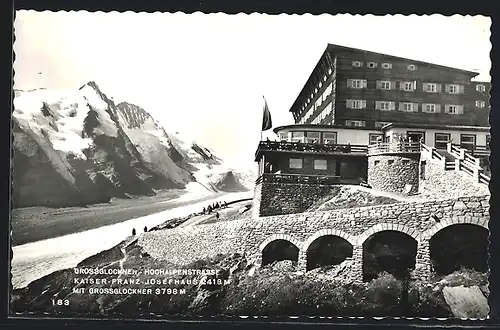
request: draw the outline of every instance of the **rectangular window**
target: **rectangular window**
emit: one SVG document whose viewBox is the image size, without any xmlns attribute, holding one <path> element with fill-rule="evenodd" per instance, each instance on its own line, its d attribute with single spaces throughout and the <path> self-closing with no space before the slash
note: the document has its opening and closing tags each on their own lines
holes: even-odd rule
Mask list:
<svg viewBox="0 0 500 330">
<path fill-rule="evenodd" d="M 480 108 L 484 108 L 485 106 L 485 101 L 479 101 L 479 100 L 475 102 L 476 106 L 476 107 Z"/>
<path fill-rule="evenodd" d="M 436 104 L 425 104 L 424 111 L 428 113 L 436 113 Z"/>
<path fill-rule="evenodd" d="M 365 125 L 365 121 L 351 120 L 346 120 L 346 126 L 353 127 L 364 127 Z"/>
<path fill-rule="evenodd" d="M 476 85 L 476 91 L 480 92 L 484 92 L 485 90 L 485 86 L 483 85 Z"/>
<path fill-rule="evenodd" d="M 458 106 L 456 105 L 448 105 L 447 108 L 447 113 L 453 114 L 457 114 L 458 112 Z"/>
<path fill-rule="evenodd" d="M 414 91 L 414 83 L 412 82 L 404 82 L 403 85 L 403 90 L 406 91 Z"/>
<path fill-rule="evenodd" d="M 347 108 L 356 109 L 362 109 L 366 107 L 366 100 L 346 100 L 346 106 Z"/>
<path fill-rule="evenodd" d="M 322 134 L 323 138 L 323 143 L 326 144 L 336 144 L 337 142 L 337 133 L 335 132 L 330 132 L 326 133 L 326 132 Z"/>
<path fill-rule="evenodd" d="M 415 71 L 416 70 L 416 66 L 412 64 L 411 64 L 407 66 L 407 69 L 411 71 Z"/>
<path fill-rule="evenodd" d="M 358 61 L 353 61 L 352 64 L 353 67 L 360 67 L 362 66 L 362 62 Z"/>
<path fill-rule="evenodd" d="M 348 87 L 359 89 L 361 89 L 367 87 L 367 80 L 361 79 L 348 79 L 347 83 Z"/>
<path fill-rule="evenodd" d="M 437 85 L 434 83 L 426 83 L 425 86 L 425 90 L 426 92 L 430 92 L 435 93 L 437 90 Z"/>
<path fill-rule="evenodd" d="M 468 151 L 472 151 L 474 149 L 476 142 L 476 136 L 472 134 L 461 134 L 460 140 L 460 144 L 461 148 L 464 148 L 470 150 Z"/>
<path fill-rule="evenodd" d="M 377 63 L 373 62 L 368 62 L 367 65 L 369 68 L 375 68 L 377 67 Z"/>
<path fill-rule="evenodd" d="M 372 144 L 381 143 L 383 140 L 383 134 L 374 133 L 370 133 L 369 136 L 369 142 L 370 146 Z"/>
<path fill-rule="evenodd" d="M 289 161 L 289 168 L 294 169 L 302 169 L 303 165 L 303 160 L 300 158 L 290 158 Z"/>
<path fill-rule="evenodd" d="M 390 110 L 390 102 L 380 102 L 380 110 Z"/>
<path fill-rule="evenodd" d="M 435 142 L 434 147 L 437 149 L 445 149 L 447 148 L 447 144 L 451 139 L 451 134 L 447 133 L 435 133 Z"/>
<path fill-rule="evenodd" d="M 490 133 L 489 135 L 488 133 L 486 136 L 486 148 L 489 149 L 490 149 L 491 137 Z"/>
<path fill-rule="evenodd" d="M 315 159 L 314 162 L 314 169 L 317 170 L 327 170 L 327 161 L 323 159 Z"/>
<path fill-rule="evenodd" d="M 391 82 L 389 81 L 381 81 L 380 83 L 381 89 L 386 90 L 390 90 L 391 88 Z"/>
<path fill-rule="evenodd" d="M 390 69 L 392 68 L 392 64 L 390 63 L 382 63 L 382 68 L 385 69 Z"/>
<path fill-rule="evenodd" d="M 392 165 L 394 162 L 394 160 L 388 160 L 388 165 Z"/>
<path fill-rule="evenodd" d="M 414 110 L 414 104 L 412 103 L 401 103 L 400 109 L 403 111 L 408 112 L 413 112 Z"/>
<path fill-rule="evenodd" d="M 304 132 L 292 132 L 292 142 L 304 142 Z"/>
<path fill-rule="evenodd" d="M 319 143 L 320 141 L 320 132 L 307 132 L 306 135 L 306 143 Z"/>
<path fill-rule="evenodd" d="M 455 84 L 445 85 L 446 91 L 447 93 L 452 94 L 460 94 L 464 92 L 464 86 Z"/>
<path fill-rule="evenodd" d="M 279 137 L 280 141 L 288 141 L 288 133 L 279 133 Z"/>
</svg>

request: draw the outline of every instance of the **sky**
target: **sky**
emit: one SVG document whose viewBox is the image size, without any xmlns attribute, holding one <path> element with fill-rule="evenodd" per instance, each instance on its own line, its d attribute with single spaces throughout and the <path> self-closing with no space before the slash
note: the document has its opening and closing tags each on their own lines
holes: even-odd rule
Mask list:
<svg viewBox="0 0 500 330">
<path fill-rule="evenodd" d="M 14 22 L 15 36 L 14 88 L 25 90 L 37 88 L 64 89 L 76 89 L 89 81 L 95 81 L 103 92 L 116 102 L 124 101 L 138 105 L 147 111 L 170 132 L 179 132 L 214 150 L 227 164 L 236 166 L 251 163 L 261 134 L 263 95 L 267 101 L 275 127 L 294 123 L 289 110 L 324 51 L 328 43 L 357 48 L 479 72 L 477 80 L 490 81 L 490 33 L 491 19 L 483 16 L 432 16 L 314 15 L 218 14 L 150 13 L 111 13 L 18 11 Z M 270 131 L 266 131 L 264 137 L 275 135 Z"/>
</svg>

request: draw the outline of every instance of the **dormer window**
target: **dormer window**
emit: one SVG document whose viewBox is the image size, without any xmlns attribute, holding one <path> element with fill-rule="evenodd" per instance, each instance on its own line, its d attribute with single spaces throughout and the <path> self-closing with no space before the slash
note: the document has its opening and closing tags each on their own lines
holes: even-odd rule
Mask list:
<svg viewBox="0 0 500 330">
<path fill-rule="evenodd" d="M 360 67 L 362 66 L 362 62 L 358 61 L 353 61 L 352 64 L 353 67 Z"/>
<path fill-rule="evenodd" d="M 390 69 L 392 68 L 392 64 L 390 63 L 382 63 L 382 65 L 381 65 L 383 69 Z"/>
<path fill-rule="evenodd" d="M 407 67 L 408 70 L 410 71 L 414 71 L 416 70 L 416 66 L 413 64 L 409 64 Z"/>
</svg>

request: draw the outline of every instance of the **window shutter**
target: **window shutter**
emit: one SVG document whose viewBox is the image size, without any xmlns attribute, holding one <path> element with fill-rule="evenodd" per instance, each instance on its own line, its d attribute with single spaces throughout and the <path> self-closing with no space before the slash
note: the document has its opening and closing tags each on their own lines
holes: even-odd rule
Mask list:
<svg viewBox="0 0 500 330">
<path fill-rule="evenodd" d="M 367 87 L 367 80 L 362 80 L 362 87 L 365 88 Z"/>
<path fill-rule="evenodd" d="M 461 94 L 465 93 L 464 92 L 464 85 L 459 85 L 459 90 L 457 91 Z"/>
<path fill-rule="evenodd" d="M 446 104 L 444 106 L 444 113 L 449 113 L 449 106 L 450 105 Z"/>
<path fill-rule="evenodd" d="M 404 105 L 401 101 L 399 104 L 399 111 L 403 111 L 404 109 Z"/>
<path fill-rule="evenodd" d="M 362 109 L 366 108 L 367 102 L 366 100 L 363 100 L 361 101 L 362 105 L 361 103 L 361 108 L 364 108 Z"/>
<path fill-rule="evenodd" d="M 464 112 L 464 107 L 463 105 L 459 105 L 458 107 L 457 105 L 457 114 L 463 114 Z"/>
<path fill-rule="evenodd" d="M 413 103 L 413 112 L 418 112 L 418 103 Z"/>
<path fill-rule="evenodd" d="M 400 86 L 400 90 L 404 90 L 404 83 L 406 82 L 402 81 L 401 81 L 399 82 Z"/>
<path fill-rule="evenodd" d="M 436 113 L 440 113 L 441 111 L 441 104 L 436 104 L 435 107 L 435 111 Z"/>
<path fill-rule="evenodd" d="M 427 85 L 429 84 L 425 83 L 422 83 L 422 90 L 425 91 L 426 91 Z"/>
<path fill-rule="evenodd" d="M 375 101 L 375 108 L 376 110 L 380 110 L 381 108 L 381 102 L 379 101 Z"/>
<path fill-rule="evenodd" d="M 350 88 L 353 86 L 352 81 L 352 79 L 347 79 L 347 87 Z"/>
<path fill-rule="evenodd" d="M 413 90 L 416 90 L 417 88 L 417 81 L 415 81 L 417 80 L 413 81 Z"/>
<path fill-rule="evenodd" d="M 382 88 L 382 84 L 380 80 L 379 82 L 377 79 L 376 84 L 376 89 L 381 89 Z"/>
<path fill-rule="evenodd" d="M 436 92 L 441 93 L 442 91 L 442 85 L 440 84 L 436 84 Z"/>
<path fill-rule="evenodd" d="M 389 81 L 389 89 L 392 90 L 390 89 L 395 89 L 395 86 L 396 82 L 394 81 Z"/>
<path fill-rule="evenodd" d="M 445 84 L 445 92 L 448 93 L 450 92 L 450 85 L 449 84 Z"/>
<path fill-rule="evenodd" d="M 390 102 L 389 107 L 390 110 L 395 110 L 396 108 L 396 106 L 395 102 Z"/>
<path fill-rule="evenodd" d="M 353 107 L 353 103 L 352 100 L 346 100 L 346 108 L 351 108 Z"/>
</svg>

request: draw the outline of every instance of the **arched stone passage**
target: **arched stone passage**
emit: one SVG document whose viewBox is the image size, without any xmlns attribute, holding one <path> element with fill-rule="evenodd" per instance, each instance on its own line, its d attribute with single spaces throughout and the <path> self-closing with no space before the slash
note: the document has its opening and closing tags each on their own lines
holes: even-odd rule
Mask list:
<svg viewBox="0 0 500 330">
<path fill-rule="evenodd" d="M 489 231 L 482 226 L 473 224 L 460 223 L 450 225 L 443 228 L 434 234 L 430 240 L 430 257 L 434 272 L 438 275 L 447 275 L 462 268 L 471 269 L 482 272 L 488 272 L 488 243 Z"/>
<path fill-rule="evenodd" d="M 374 233 L 366 238 L 363 243 L 363 281 L 369 281 L 377 277 L 382 272 L 387 272 L 393 275 L 397 278 L 404 278 L 411 270 L 415 268 L 415 264 L 417 251 L 417 242 L 414 238 L 407 234 L 399 231 L 391 230 L 385 230 Z"/>
<path fill-rule="evenodd" d="M 298 262 L 299 249 L 296 245 L 289 241 L 284 239 L 276 239 L 271 241 L 264 246 L 262 250 L 262 266 L 267 265 L 276 261 L 290 260 L 294 262 Z"/>
<path fill-rule="evenodd" d="M 344 238 L 334 235 L 326 235 L 317 238 L 309 245 L 306 252 L 307 258 L 307 271 L 323 266 L 332 265 L 337 265 L 343 262 L 347 258 L 353 256 L 353 245 Z"/>
</svg>

